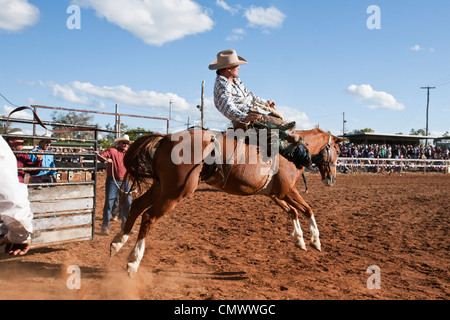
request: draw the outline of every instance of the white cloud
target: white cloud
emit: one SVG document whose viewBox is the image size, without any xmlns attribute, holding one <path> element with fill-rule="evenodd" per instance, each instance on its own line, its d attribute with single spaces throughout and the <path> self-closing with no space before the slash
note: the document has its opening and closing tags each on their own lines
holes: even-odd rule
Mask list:
<svg viewBox="0 0 450 320">
<path fill-rule="evenodd" d="M 430 133 L 431 136 L 443 137 L 444 135 L 447 131 L 433 131 L 433 129 Z"/>
<path fill-rule="evenodd" d="M 158 93 L 154 91 L 140 90 L 142 91 L 136 91 L 124 85 L 112 86 L 100 86 L 94 85 L 88 82 L 84 82 L 74 81 L 68 84 L 62 85 L 49 82 L 45 83 L 40 81 L 41 85 L 52 88 L 54 96 L 73 103 L 88 105 L 98 105 L 101 109 L 106 104 L 102 101 L 97 101 L 98 98 L 110 100 L 116 103 L 121 103 L 131 106 L 167 109 L 171 99 L 180 113 L 191 111 L 193 108 L 192 104 L 187 103 L 185 99 L 173 93 Z"/>
<path fill-rule="evenodd" d="M 17 118 L 31 120 L 33 119 L 33 114 L 29 111 L 22 110 L 15 113 L 10 117 L 13 118 Z M 14 107 L 10 107 L 6 105 L 4 105 L 2 110 L 1 111 L 1 115 L 7 116 L 16 108 Z"/>
<path fill-rule="evenodd" d="M 283 119 L 286 121 L 295 121 L 296 123 L 296 129 L 299 130 L 305 130 L 314 128 L 314 125 L 306 114 L 306 113 L 297 110 L 287 106 L 276 106 L 276 109 L 283 115 Z"/>
<path fill-rule="evenodd" d="M 35 6 L 31 4 L 26 0 L 0 0 L 0 30 L 2 29 L 8 31 L 17 32 L 22 30 L 27 27 L 31 26 L 37 23 L 40 14 L 39 9 Z"/>
<path fill-rule="evenodd" d="M 242 40 L 244 39 L 243 34 L 244 36 L 245 32 L 243 29 L 239 28 L 238 29 L 234 29 L 232 30 L 232 34 L 227 37 L 226 40 L 229 41 L 233 41 Z"/>
<path fill-rule="evenodd" d="M 410 48 L 411 51 L 418 51 L 416 52 L 421 51 L 426 50 L 426 49 L 417 44 L 411 47 Z M 430 53 L 434 53 L 435 51 L 436 50 L 432 47 L 429 47 L 428 50 Z"/>
<path fill-rule="evenodd" d="M 364 84 L 358 86 L 353 84 L 347 88 L 347 92 L 354 96 L 356 100 L 361 101 L 368 101 L 370 104 L 365 107 L 372 109 L 382 108 L 392 110 L 402 110 L 406 107 L 397 101 L 392 95 L 382 91 L 375 91 L 370 85 Z"/>
<path fill-rule="evenodd" d="M 89 100 L 87 97 L 81 97 L 77 95 L 73 89 L 69 86 L 62 86 L 58 84 L 52 84 L 51 86 L 53 90 L 53 96 L 60 98 L 66 101 L 78 104 L 87 104 Z"/>
<path fill-rule="evenodd" d="M 252 27 L 275 28 L 281 27 L 286 17 L 286 15 L 273 6 L 265 9 L 261 7 L 252 6 L 246 10 L 244 15 L 249 22 L 249 26 Z"/>
<path fill-rule="evenodd" d="M 214 23 L 203 8 L 197 3 L 191 0 L 82 0 L 72 0 L 72 3 L 85 7 L 93 8 L 100 17 L 104 17 L 110 22 L 117 25 L 133 34 L 148 44 L 160 46 L 167 42 L 177 40 L 187 36 L 211 30 Z"/>
<path fill-rule="evenodd" d="M 233 8 L 228 5 L 225 1 L 221 0 L 216 0 L 216 5 L 229 12 L 233 15 L 237 13 L 238 11 L 238 9 L 237 8 Z"/>
</svg>

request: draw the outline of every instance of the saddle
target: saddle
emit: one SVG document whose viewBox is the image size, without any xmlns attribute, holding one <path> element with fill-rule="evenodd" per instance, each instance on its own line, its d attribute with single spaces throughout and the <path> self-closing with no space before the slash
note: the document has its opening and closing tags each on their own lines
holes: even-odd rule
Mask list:
<svg viewBox="0 0 450 320">
<path fill-rule="evenodd" d="M 232 135 L 229 131 L 210 131 L 212 134 L 211 140 L 213 147 L 204 160 L 204 166 L 201 175 L 201 181 L 208 181 L 217 171 L 224 182 L 226 182 L 226 179 L 224 167 L 227 165 L 232 165 L 236 164 L 234 161 L 237 160 L 237 164 L 244 164 L 247 163 L 242 157 L 241 149 L 244 145 L 253 146 L 252 150 L 256 151 L 256 156 L 261 156 L 261 160 L 263 163 L 267 163 L 271 160 L 273 149 L 278 149 L 278 145 L 274 146 L 273 143 L 278 141 L 278 137 L 273 134 L 269 135 L 260 135 L 257 130 L 238 131 L 234 130 Z M 224 156 L 224 151 L 225 145 L 224 140 L 226 140 L 227 144 L 234 140 L 234 150 L 228 149 Z M 256 160 L 249 155 L 245 154 L 249 157 L 248 161 Z M 245 150 L 250 153 L 249 149 Z M 235 135 L 236 131 L 239 134 Z"/>
</svg>

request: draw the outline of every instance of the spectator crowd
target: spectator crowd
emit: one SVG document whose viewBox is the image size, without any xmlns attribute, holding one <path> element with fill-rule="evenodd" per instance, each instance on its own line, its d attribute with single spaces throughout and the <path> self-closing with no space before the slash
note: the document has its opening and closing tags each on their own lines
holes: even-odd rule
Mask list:
<svg viewBox="0 0 450 320">
<path fill-rule="evenodd" d="M 445 160 L 449 160 L 449 147 L 429 146 L 423 146 L 379 144 L 359 144 L 349 143 L 347 144 L 342 144 L 340 148 L 340 157 L 351 158 L 375 158 L 398 159 L 414 159 Z"/>
<path fill-rule="evenodd" d="M 410 171 L 425 171 L 448 172 L 448 164 L 445 164 L 443 160 L 449 160 L 449 148 L 436 146 L 420 146 L 389 144 L 362 144 L 348 143 L 340 145 L 340 161 L 338 161 L 338 170 L 343 173 L 358 172 L 362 169 L 364 172 L 387 173 Z M 419 164 L 418 160 L 425 160 Z"/>
</svg>

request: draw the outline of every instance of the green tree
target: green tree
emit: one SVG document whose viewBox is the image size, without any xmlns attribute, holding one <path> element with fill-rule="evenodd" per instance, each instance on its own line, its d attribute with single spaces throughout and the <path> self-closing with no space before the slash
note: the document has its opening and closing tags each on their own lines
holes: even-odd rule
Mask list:
<svg viewBox="0 0 450 320">
<path fill-rule="evenodd" d="M 129 129 L 129 126 L 123 123 L 121 123 L 120 128 L 121 136 L 125 134 L 127 134 L 132 142 L 133 141 L 134 141 L 140 137 L 153 132 L 153 131 L 138 127 L 135 129 Z M 105 148 L 109 148 L 113 146 L 116 137 L 115 133 L 108 133 L 105 135 L 103 135 L 103 139 L 99 139 L 99 144 L 103 146 Z M 106 126 L 106 130 L 111 131 L 109 130 L 114 131 L 114 125 L 112 125 L 108 123 Z"/>
<path fill-rule="evenodd" d="M 7 130 L 6 122 L 0 122 L 0 133 L 4 134 L 8 131 Z"/>
<path fill-rule="evenodd" d="M 410 132 L 410 135 L 419 135 L 426 136 L 426 133 L 424 129 L 421 129 L 415 130 L 413 127 Z"/>
<path fill-rule="evenodd" d="M 137 129 L 131 129 L 126 132 L 129 136 L 131 141 L 134 141 L 140 137 L 144 136 L 153 132 L 154 131 L 149 130 L 139 127 L 135 128 Z"/>
<path fill-rule="evenodd" d="M 360 130 L 356 129 L 351 132 L 352 133 L 375 133 L 375 130 L 374 130 L 370 128 L 367 128 L 363 129 L 358 129 Z"/>
<path fill-rule="evenodd" d="M 64 113 L 54 111 L 51 115 L 52 121 L 62 125 L 54 125 L 52 126 L 54 130 L 66 129 L 73 128 L 72 126 L 64 126 L 64 124 L 88 126 L 96 126 L 92 124 L 93 116 L 86 113 L 87 112 L 81 113 L 72 111 L 66 114 Z M 61 138 L 86 139 L 94 139 L 94 131 L 76 131 L 74 132 L 65 133 L 61 133 L 51 134 L 54 136 L 56 135 Z"/>
</svg>

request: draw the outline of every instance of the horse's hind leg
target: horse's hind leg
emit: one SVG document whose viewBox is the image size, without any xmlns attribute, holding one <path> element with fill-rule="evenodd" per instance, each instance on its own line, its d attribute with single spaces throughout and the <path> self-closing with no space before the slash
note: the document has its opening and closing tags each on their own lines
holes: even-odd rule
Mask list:
<svg viewBox="0 0 450 320">
<path fill-rule="evenodd" d="M 287 202 L 287 204 L 293 207 L 298 211 L 302 212 L 308 219 L 310 227 L 311 235 L 311 245 L 319 251 L 321 251 L 321 245 L 319 237 L 319 232 L 314 216 L 314 214 L 311 208 L 305 201 L 301 196 L 296 188 L 293 188 L 286 196 L 283 200 Z M 298 222 L 298 216 L 297 219 Z M 299 221 L 298 224 L 299 226 Z"/>
<path fill-rule="evenodd" d="M 145 210 L 150 207 L 157 197 L 160 191 L 158 182 L 154 182 L 154 183 L 150 189 L 138 198 L 133 201 L 131 207 L 129 215 L 127 220 L 123 228 L 113 239 L 110 245 L 110 255 L 111 257 L 118 253 L 123 246 L 127 241 L 136 220 L 139 215 Z"/>
<path fill-rule="evenodd" d="M 295 208 L 294 208 L 286 203 L 285 201 L 281 200 L 274 196 L 270 198 L 284 210 L 288 213 L 291 218 L 293 223 L 294 229 L 292 233 L 292 237 L 294 238 L 295 245 L 299 248 L 306 251 L 306 246 L 305 242 L 303 238 L 303 231 L 302 231 L 298 217 L 298 213 Z"/>
<path fill-rule="evenodd" d="M 300 195 L 297 189 L 293 188 L 282 200 L 272 196 L 271 198 L 288 213 L 293 221 L 294 226 L 294 230 L 293 235 L 295 239 L 296 246 L 306 251 L 306 247 L 303 238 L 303 233 L 300 226 L 300 220 L 299 222 L 298 212 L 302 212 L 308 219 L 310 227 L 311 235 L 311 245 L 318 250 L 321 251 L 321 245 L 319 237 L 319 231 L 315 220 L 313 211 Z"/>
</svg>

